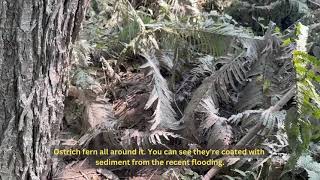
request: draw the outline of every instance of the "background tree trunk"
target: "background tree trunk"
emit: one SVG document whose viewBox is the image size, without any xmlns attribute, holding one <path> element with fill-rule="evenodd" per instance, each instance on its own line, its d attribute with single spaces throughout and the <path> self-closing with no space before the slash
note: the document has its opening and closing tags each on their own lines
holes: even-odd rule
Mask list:
<svg viewBox="0 0 320 180">
<path fill-rule="evenodd" d="M 52 174 L 52 169 L 55 165 L 51 159 L 51 147 L 59 143 L 57 139 L 59 132 L 61 120 L 63 116 L 63 104 L 68 72 L 70 50 L 71 44 L 76 39 L 89 0 L 0 0 L 0 113 L 0 179 L 8 179 L 12 180 L 17 179 L 49 179 Z"/>
</svg>

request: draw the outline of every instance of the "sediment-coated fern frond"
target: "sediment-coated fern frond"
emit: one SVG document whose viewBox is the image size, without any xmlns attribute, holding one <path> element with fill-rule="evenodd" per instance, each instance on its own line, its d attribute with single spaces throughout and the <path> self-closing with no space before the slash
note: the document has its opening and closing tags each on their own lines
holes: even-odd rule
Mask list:
<svg viewBox="0 0 320 180">
<path fill-rule="evenodd" d="M 170 140 L 179 138 L 180 139 L 185 139 L 176 133 L 159 130 L 151 131 L 153 132 L 147 131 L 146 132 L 133 129 L 126 129 L 124 130 L 118 129 L 115 122 L 110 122 L 102 123 L 95 127 L 90 129 L 79 139 L 78 144 L 81 147 L 86 147 L 94 141 L 103 141 L 108 148 L 117 148 L 130 149 L 139 148 L 146 149 L 150 148 L 154 146 L 165 146 L 166 148 L 165 142 L 169 142 Z"/>
<path fill-rule="evenodd" d="M 234 38 L 245 39 L 250 39 L 254 38 L 259 39 L 258 37 L 254 37 L 248 32 L 243 28 L 236 27 L 232 24 L 220 22 L 216 22 L 210 19 L 203 22 L 202 24 L 190 25 L 190 23 L 175 22 L 173 23 L 160 22 L 152 24 L 146 24 L 146 26 L 160 33 L 161 33 L 161 37 L 165 38 L 167 37 L 168 39 L 163 40 L 164 44 L 164 47 L 172 48 L 175 45 L 171 44 L 172 45 L 168 44 L 168 41 L 173 40 L 172 37 L 180 44 L 188 45 L 192 49 L 196 52 L 218 56 L 226 55 L 229 49 L 229 45 L 233 43 Z"/>
<path fill-rule="evenodd" d="M 216 22 L 209 18 L 205 20 L 197 27 L 192 26 L 193 31 L 184 31 L 185 37 L 189 37 L 190 41 L 197 51 L 217 56 L 221 56 L 226 55 L 230 48 L 230 44 L 234 43 L 235 39 L 255 39 L 253 38 L 260 39 L 257 37 L 255 37 L 243 27 L 237 27 L 230 23 L 220 22 Z"/>
<path fill-rule="evenodd" d="M 204 79 L 201 85 L 196 90 L 193 94 L 190 101 L 185 109 L 184 114 L 181 120 L 185 123 L 186 130 L 185 128 L 186 137 L 190 137 L 190 131 L 195 133 L 196 129 L 194 121 L 194 115 L 195 111 L 201 102 L 207 94 L 210 94 L 215 105 L 218 106 L 220 102 L 230 102 L 230 95 L 226 87 L 232 87 L 232 83 L 236 86 L 235 84 L 238 83 L 240 84 L 246 82 L 246 71 L 248 71 L 244 68 L 250 66 L 253 62 L 257 60 L 261 43 L 264 44 L 264 41 L 260 42 L 262 40 L 251 40 L 248 39 L 241 41 L 246 51 L 242 53 L 236 57 L 226 62 L 221 68 L 217 70 L 210 76 Z M 195 138 L 198 135 L 192 134 Z"/>
<path fill-rule="evenodd" d="M 164 141 L 165 142 L 167 142 L 173 139 L 179 138 L 183 138 L 182 137 L 174 133 L 160 130 L 156 130 L 151 132 L 145 132 L 133 129 L 127 129 L 122 132 L 122 134 L 121 143 L 122 147 L 130 149 L 131 148 L 137 148 L 148 149 L 153 147 L 154 146 L 165 145 Z"/>
<path fill-rule="evenodd" d="M 215 60 L 213 56 L 208 55 L 198 58 L 198 61 L 199 63 L 197 67 L 191 70 L 191 73 L 195 75 L 199 73 L 212 73 L 214 71 L 213 66 Z"/>
<path fill-rule="evenodd" d="M 253 63 L 258 60 L 259 54 L 259 48 L 260 50 L 259 44 L 263 44 L 265 41 L 251 39 L 251 40 L 247 39 L 242 41 L 241 40 L 242 44 L 246 50 L 235 57 L 229 56 L 224 58 L 224 62 L 222 65 L 222 67 L 215 71 L 211 77 L 212 85 L 211 89 L 213 96 L 212 94 L 214 100 L 220 100 L 215 102 L 215 104 L 222 102 L 227 103 L 234 102 L 238 100 L 231 96 L 231 92 L 238 92 L 239 87 L 247 83 L 248 79 L 247 78 L 247 74 Z"/>
<path fill-rule="evenodd" d="M 208 98 L 203 99 L 201 103 L 199 104 L 205 109 L 201 112 L 205 112 L 207 117 L 206 117 L 204 121 L 201 122 L 200 126 L 200 130 L 205 132 L 209 129 L 218 121 L 227 121 L 227 119 L 223 117 L 218 116 L 219 113 L 217 112 L 219 111 L 214 103 L 212 98 L 210 97 L 206 97 Z"/>
<path fill-rule="evenodd" d="M 153 76 L 154 87 L 151 93 L 148 101 L 145 106 L 146 110 L 147 109 L 151 108 L 156 101 L 156 106 L 153 117 L 152 122 L 151 130 L 155 130 L 156 128 L 160 128 L 176 130 L 181 129 L 180 122 L 176 120 L 176 111 L 172 108 L 171 104 L 173 101 L 172 93 L 169 89 L 166 79 L 161 75 L 158 63 L 159 62 L 153 50 L 149 51 L 151 52 L 146 52 L 141 54 L 148 62 L 140 68 L 147 68 L 147 67 L 151 68 L 151 72 Z"/>
<path fill-rule="evenodd" d="M 207 148 L 223 149 L 228 147 L 231 143 L 233 138 L 232 127 L 227 123 L 227 119 L 223 117 L 218 116 L 218 110 L 215 105 L 211 96 L 204 98 L 201 103 L 202 108 L 204 108 L 204 111 L 206 115 L 205 121 L 201 122 L 199 129 L 205 135 L 207 143 Z"/>
<path fill-rule="evenodd" d="M 180 128 L 180 122 L 175 120 L 176 115 L 175 111 L 172 107 L 171 104 L 173 100 L 172 93 L 169 89 L 166 79 L 161 75 L 159 66 L 160 60 L 164 60 L 164 55 L 157 56 L 155 51 L 159 50 L 158 43 L 154 35 L 153 31 L 147 30 L 143 21 L 136 11 L 132 8 L 127 0 L 123 0 L 125 4 L 129 6 L 128 10 L 130 10 L 131 16 L 129 16 L 134 18 L 128 21 L 134 21 L 138 25 L 139 29 L 135 36 L 131 38 L 126 47 L 121 54 L 125 52 L 130 48 L 132 48 L 133 52 L 142 55 L 148 62 L 140 67 L 143 68 L 150 68 L 150 73 L 148 74 L 153 76 L 153 81 L 154 87 L 151 93 L 148 101 L 145 106 L 146 109 L 150 109 L 155 103 L 155 110 L 153 116 L 151 130 L 160 129 L 158 128 L 177 130 Z M 170 59 L 166 59 L 167 61 L 163 61 L 167 67 L 172 68 L 172 62 L 170 62 Z"/>
<path fill-rule="evenodd" d="M 246 76 L 248 65 L 251 62 L 242 54 L 240 54 L 240 55 L 231 60 L 227 63 L 222 66 L 219 70 L 214 73 L 213 84 L 213 89 L 214 93 L 218 95 L 222 102 L 226 102 L 226 103 L 230 102 L 231 98 L 231 96 L 229 92 L 228 91 L 229 87 L 236 91 L 238 90 L 237 86 L 245 83 L 247 79 Z"/>
<path fill-rule="evenodd" d="M 213 56 L 207 55 L 202 57 L 201 57 L 197 59 L 197 63 L 196 67 L 195 67 L 191 70 L 191 74 L 193 79 L 192 81 L 195 81 L 201 77 L 207 76 L 212 74 L 214 71 L 214 64 L 215 58 Z"/>
<path fill-rule="evenodd" d="M 98 125 L 87 130 L 87 131 L 78 141 L 78 145 L 81 147 L 87 147 L 92 140 L 93 140 L 98 136 L 100 135 L 104 138 L 102 138 L 106 143 L 105 145 L 109 147 L 112 147 L 117 148 L 121 146 L 120 143 L 120 137 L 121 137 L 119 132 L 121 132 L 117 129 L 117 125 L 118 125 L 116 121 L 108 121 L 101 123 Z"/>
<path fill-rule="evenodd" d="M 259 115 L 264 111 L 262 110 L 248 110 L 244 111 L 244 112 L 233 115 L 232 116 L 228 118 L 228 122 L 232 123 L 233 124 L 239 124 L 240 122 L 243 123 L 250 124 L 251 122 L 250 120 L 255 121 L 256 121 L 257 116 L 253 119 L 249 119 L 249 121 L 248 120 L 249 117 L 252 116 Z M 245 118 L 246 122 L 242 122 Z"/>
<path fill-rule="evenodd" d="M 251 109 L 257 109 L 269 107 L 273 103 L 268 103 L 270 99 L 275 99 L 282 95 L 292 87 L 294 83 L 293 79 L 294 79 L 293 67 L 291 62 L 292 56 L 292 52 L 294 48 L 290 45 L 289 47 L 282 47 L 280 43 L 280 39 L 276 35 L 271 32 L 269 36 L 265 36 L 265 43 L 262 43 L 258 51 L 256 51 L 259 57 L 257 61 L 251 66 L 247 74 L 247 77 L 249 80 L 241 91 L 235 108 L 239 112 Z"/>
<path fill-rule="evenodd" d="M 309 154 L 303 154 L 298 160 L 296 168 L 301 168 L 306 170 L 308 174 L 309 180 L 316 180 L 320 179 L 320 163 L 316 162 Z"/>
</svg>

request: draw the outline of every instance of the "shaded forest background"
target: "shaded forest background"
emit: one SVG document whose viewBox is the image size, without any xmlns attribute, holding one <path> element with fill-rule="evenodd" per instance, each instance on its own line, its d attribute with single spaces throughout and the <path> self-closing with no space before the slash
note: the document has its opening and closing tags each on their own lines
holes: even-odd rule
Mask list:
<svg viewBox="0 0 320 180">
<path fill-rule="evenodd" d="M 67 157 L 55 159 L 57 166 L 53 173 L 55 179 L 202 179 L 320 179 L 320 128 L 319 124 L 320 114 L 320 2 L 316 0 L 312 1 L 294 0 L 243 0 L 239 1 L 225 0 L 210 1 L 202 0 L 148 0 L 140 1 L 116 0 L 91 0 L 90 8 L 87 12 L 80 36 L 73 46 L 67 96 L 65 102 L 64 116 L 60 134 L 61 146 L 66 148 L 115 149 L 151 148 L 156 149 L 226 149 L 252 147 L 265 149 L 269 155 L 262 157 L 233 158 L 229 157 L 209 157 L 213 159 L 223 159 L 227 164 L 224 168 L 214 167 L 167 167 L 161 168 L 139 167 L 121 167 L 105 169 L 93 167 L 91 157 Z"/>
</svg>

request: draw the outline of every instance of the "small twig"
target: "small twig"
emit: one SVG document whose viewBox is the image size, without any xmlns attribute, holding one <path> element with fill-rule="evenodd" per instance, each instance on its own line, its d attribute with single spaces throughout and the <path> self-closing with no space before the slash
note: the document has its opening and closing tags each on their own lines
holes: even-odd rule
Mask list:
<svg viewBox="0 0 320 180">
<path fill-rule="evenodd" d="M 314 1 L 310 0 L 309 1 L 309 3 L 318 7 L 319 8 L 320 8 L 320 4 Z"/>
<path fill-rule="evenodd" d="M 88 176 L 84 173 L 81 171 L 78 172 L 87 180 L 89 180 Z"/>
<path fill-rule="evenodd" d="M 173 100 L 175 105 L 181 116 L 183 116 L 183 113 L 179 107 L 177 103 L 175 95 L 177 94 L 173 94 Z"/>
<path fill-rule="evenodd" d="M 79 167 L 82 167 L 84 163 L 87 159 L 86 157 L 82 162 L 81 162 Z"/>
<path fill-rule="evenodd" d="M 179 180 L 179 178 L 173 169 L 173 173 L 176 179 Z"/>
<path fill-rule="evenodd" d="M 155 174 L 158 170 L 157 168 L 151 175 L 148 179 L 148 180 L 152 180 L 151 179 Z"/>
<path fill-rule="evenodd" d="M 54 180 L 65 179 L 75 179 L 83 177 L 83 175 L 77 175 L 79 176 L 65 177 L 61 177 L 53 178 Z M 93 173 L 87 173 L 87 175 L 94 174 L 96 174 L 96 172 L 91 172 Z"/>
<path fill-rule="evenodd" d="M 264 167 L 261 167 L 257 177 L 257 179 L 259 179 L 261 175 L 263 168 Z"/>
<path fill-rule="evenodd" d="M 186 85 L 187 85 L 187 82 L 190 78 L 190 76 L 188 77 L 182 82 L 180 86 L 175 93 L 176 94 L 178 94 L 182 88 Z"/>
</svg>

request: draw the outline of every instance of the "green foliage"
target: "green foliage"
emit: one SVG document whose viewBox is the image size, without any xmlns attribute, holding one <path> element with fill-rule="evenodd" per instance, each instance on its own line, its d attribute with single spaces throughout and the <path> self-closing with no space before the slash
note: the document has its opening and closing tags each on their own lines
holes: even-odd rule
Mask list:
<svg viewBox="0 0 320 180">
<path fill-rule="evenodd" d="M 294 63 L 296 70 L 298 80 L 297 84 L 298 92 L 298 103 L 299 113 L 307 119 L 312 117 L 319 120 L 320 118 L 320 96 L 316 89 L 314 85 L 315 83 L 319 83 L 320 75 L 317 75 L 317 70 L 320 66 L 320 60 L 304 52 L 296 51 L 294 54 Z"/>
<path fill-rule="evenodd" d="M 295 35 L 298 36 L 301 34 L 301 30 L 303 27 L 301 26 L 304 26 L 300 23 L 299 22 L 296 26 L 295 31 Z"/>
<path fill-rule="evenodd" d="M 270 80 L 266 79 L 265 81 L 264 79 L 263 88 L 263 92 L 269 91 L 267 90 L 270 88 L 271 84 Z"/>
<path fill-rule="evenodd" d="M 299 156 L 308 149 L 310 141 L 314 140 L 319 138 L 319 131 L 318 122 L 320 118 L 319 114 L 320 110 L 320 96 L 315 87 L 313 83 L 318 81 L 317 80 L 320 76 L 309 72 L 312 72 L 314 68 L 319 66 L 319 61 L 314 57 L 309 55 L 305 52 L 299 51 L 295 51 L 293 54 L 294 57 L 293 60 L 296 71 L 297 77 L 297 99 L 298 117 L 290 119 L 290 122 L 287 123 L 287 131 L 289 139 L 290 146 L 294 152 L 294 154 L 291 159 L 292 166 Z"/>
<path fill-rule="evenodd" d="M 283 45 L 284 47 L 290 45 L 292 43 L 292 39 L 290 38 L 288 38 L 284 40 L 283 41 L 282 47 Z"/>
<path fill-rule="evenodd" d="M 280 27 L 277 26 L 275 29 L 275 33 L 281 33 L 281 31 Z"/>
</svg>

